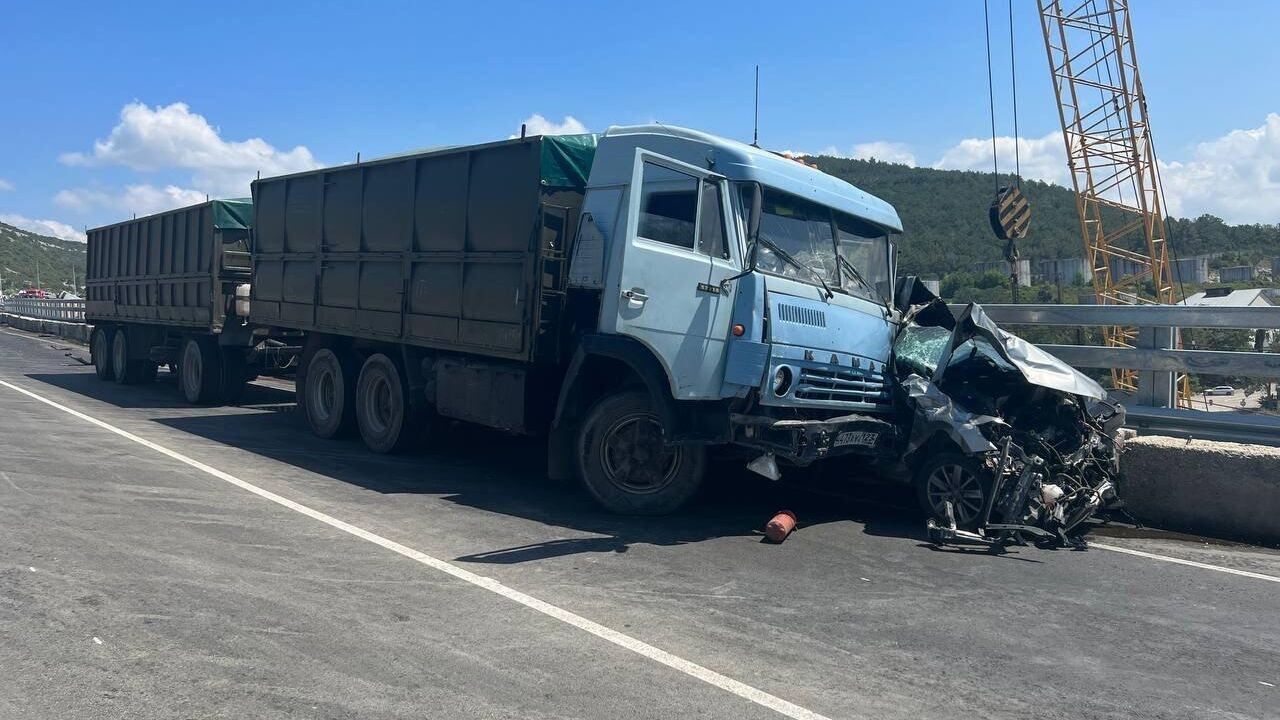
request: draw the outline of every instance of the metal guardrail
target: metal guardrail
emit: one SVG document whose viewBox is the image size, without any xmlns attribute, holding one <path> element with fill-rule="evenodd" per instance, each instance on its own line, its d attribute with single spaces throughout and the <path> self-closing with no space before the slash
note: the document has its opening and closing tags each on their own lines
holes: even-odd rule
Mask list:
<svg viewBox="0 0 1280 720">
<path fill-rule="evenodd" d="M 1023 305 L 983 305 L 989 317 L 1003 325 L 1042 325 L 1075 327 L 1120 326 L 1139 328 L 1137 348 L 1045 344 L 1040 347 L 1078 368 L 1126 368 L 1140 371 L 1138 392 L 1120 395 L 1128 411 L 1129 426 L 1156 434 L 1261 444 L 1280 445 L 1280 418 L 1246 412 L 1210 412 L 1177 408 L 1177 373 L 1228 375 L 1262 378 L 1280 378 L 1280 353 L 1211 351 L 1177 349 L 1176 337 L 1178 328 L 1204 328 L 1280 330 L 1280 307 L 1257 307 L 1067 305 L 1031 304 Z M 964 306 L 951 306 L 957 311 Z"/>
<path fill-rule="evenodd" d="M 29 318 L 69 322 L 84 322 L 85 316 L 85 299 L 50 299 L 13 297 L 5 300 L 0 305 L 0 311 Z"/>
</svg>

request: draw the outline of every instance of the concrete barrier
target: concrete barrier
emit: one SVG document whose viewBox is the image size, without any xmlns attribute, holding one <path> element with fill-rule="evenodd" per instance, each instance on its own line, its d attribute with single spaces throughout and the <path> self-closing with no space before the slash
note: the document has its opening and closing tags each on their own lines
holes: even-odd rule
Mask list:
<svg viewBox="0 0 1280 720">
<path fill-rule="evenodd" d="M 1131 513 L 1146 524 L 1164 529 L 1194 532 L 1223 538 L 1280 543 L 1280 448 L 1236 443 L 1151 436 L 1142 436 L 1128 440 L 1123 457 L 1118 492 Z"/>
<path fill-rule="evenodd" d="M 92 325 L 82 323 L 32 318 L 10 313 L 0 313 L 0 317 L 4 323 L 16 328 L 23 330 L 53 335 L 82 343 L 88 343 L 92 329 Z"/>
</svg>

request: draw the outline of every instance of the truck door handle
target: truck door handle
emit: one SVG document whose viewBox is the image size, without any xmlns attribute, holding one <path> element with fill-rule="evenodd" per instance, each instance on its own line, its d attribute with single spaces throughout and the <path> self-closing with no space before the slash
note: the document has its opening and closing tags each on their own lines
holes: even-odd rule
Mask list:
<svg viewBox="0 0 1280 720">
<path fill-rule="evenodd" d="M 648 295 L 640 288 L 634 288 L 624 292 L 623 295 L 627 300 L 629 305 L 636 307 L 642 306 L 648 299 Z"/>
</svg>

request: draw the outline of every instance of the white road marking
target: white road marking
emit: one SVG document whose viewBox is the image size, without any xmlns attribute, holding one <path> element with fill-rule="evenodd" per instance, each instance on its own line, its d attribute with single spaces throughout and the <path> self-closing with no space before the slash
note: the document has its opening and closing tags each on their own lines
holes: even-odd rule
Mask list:
<svg viewBox="0 0 1280 720">
<path fill-rule="evenodd" d="M 1280 577 L 1249 571 L 1204 563 L 1132 549 L 1098 543 L 1090 541 L 1088 547 L 1140 557 L 1208 570 L 1268 581 L 1280 583 Z"/>
<path fill-rule="evenodd" d="M 1275 687 L 1275 685 L 1271 683 L 1264 681 L 1258 681 L 1259 684 L 1269 687 Z"/>
<path fill-rule="evenodd" d="M 12 336 L 49 344 L 54 343 L 54 338 L 20 333 L 7 330 L 0 330 L 0 333 Z M 58 341 L 65 341 L 65 338 L 60 338 L 59 336 Z M 80 343 L 71 343 L 77 345 Z"/>
<path fill-rule="evenodd" d="M 187 456 L 8 382 L 0 380 L 1 385 L 157 452 L 270 501 L 347 533 L 397 553 L 412 560 L 537 611 L 637 654 L 788 717 L 798 720 L 831 720 L 825 716 L 795 704 L 556 606 L 509 587 L 493 579 L 479 575 L 331 516 L 259 487 Z"/>
</svg>

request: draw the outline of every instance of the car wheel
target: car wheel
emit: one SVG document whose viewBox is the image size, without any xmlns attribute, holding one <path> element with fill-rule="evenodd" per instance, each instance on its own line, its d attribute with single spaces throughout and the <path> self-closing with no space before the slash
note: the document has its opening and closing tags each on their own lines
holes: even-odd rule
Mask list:
<svg viewBox="0 0 1280 720">
<path fill-rule="evenodd" d="M 649 394 L 644 390 L 623 392 L 605 397 L 590 411 L 580 430 L 578 446 L 579 474 L 588 491 L 596 501 L 612 512 L 633 515 L 659 515 L 673 512 L 685 504 L 695 495 L 703 480 L 705 464 L 705 447 L 698 445 L 667 444 L 662 424 L 652 405 Z"/>
<path fill-rule="evenodd" d="M 990 483 L 986 480 L 980 464 L 972 458 L 954 453 L 944 453 L 928 457 L 917 471 L 915 481 L 918 500 L 923 511 L 940 522 L 946 520 L 945 503 L 950 500 L 957 528 L 973 530 L 980 520 Z"/>
</svg>

